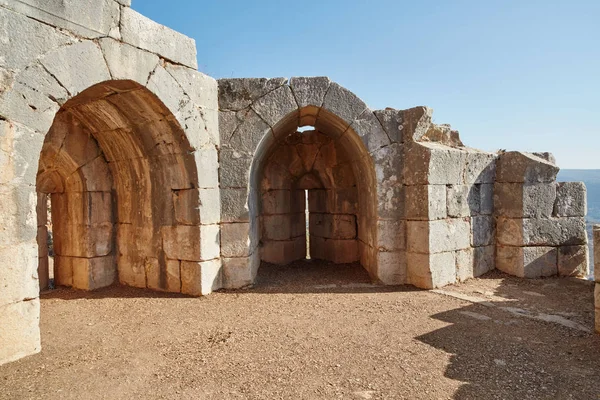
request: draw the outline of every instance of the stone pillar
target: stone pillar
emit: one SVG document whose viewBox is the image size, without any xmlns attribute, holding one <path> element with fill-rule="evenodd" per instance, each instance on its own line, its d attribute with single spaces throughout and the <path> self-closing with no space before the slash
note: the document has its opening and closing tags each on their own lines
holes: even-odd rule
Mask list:
<svg viewBox="0 0 600 400">
<path fill-rule="evenodd" d="M 571 183 L 557 184 L 555 181 L 559 168 L 551 162 L 534 154 L 515 152 L 506 152 L 499 157 L 497 178 L 494 188 L 494 205 L 497 224 L 497 247 L 496 258 L 497 268 L 506 273 L 520 277 L 535 278 L 546 276 L 560 275 L 584 277 L 587 273 L 587 239 L 585 221 L 586 208 L 585 201 L 585 186 L 580 183 Z"/>
</svg>

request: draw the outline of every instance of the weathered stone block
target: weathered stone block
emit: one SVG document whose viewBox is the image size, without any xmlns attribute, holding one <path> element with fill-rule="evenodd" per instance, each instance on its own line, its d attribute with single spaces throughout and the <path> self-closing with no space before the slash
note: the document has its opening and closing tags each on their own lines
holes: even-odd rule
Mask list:
<svg viewBox="0 0 600 400">
<path fill-rule="evenodd" d="M 552 216 L 556 195 L 556 183 L 550 183 L 496 183 L 494 187 L 494 206 L 496 215 L 513 218 L 544 218 Z"/>
<path fill-rule="evenodd" d="M 308 195 L 309 201 L 309 210 L 310 212 L 349 214 L 356 214 L 358 210 L 358 193 L 356 188 L 348 188 L 350 189 L 328 190 L 310 190 Z"/>
<path fill-rule="evenodd" d="M 107 36 L 119 37 L 120 8 L 118 4 L 112 0 L 53 1 L 37 0 L 27 0 L 19 1 L 1 0 L 0 5 L 26 15 L 37 21 L 41 21 L 55 27 L 64 29 L 86 38 L 95 38 Z"/>
<path fill-rule="evenodd" d="M 216 224 L 214 225 L 204 225 L 200 226 L 200 260 L 205 261 L 212 260 L 220 256 L 220 226 Z"/>
<path fill-rule="evenodd" d="M 194 296 L 198 296 L 210 294 L 214 290 L 216 290 L 222 287 L 221 272 L 221 264 L 220 260 L 211 260 L 213 261 L 201 262 L 193 262 L 181 261 L 181 289 L 182 293 Z"/>
<path fill-rule="evenodd" d="M 167 59 L 197 70 L 196 49 L 196 45 L 194 40 L 155 22 L 138 13 L 130 8 L 127 7 L 122 9 L 121 16 L 121 34 L 123 42 L 130 44 L 134 46 L 160 55 Z"/>
<path fill-rule="evenodd" d="M 377 280 L 386 285 L 402 285 L 407 283 L 407 257 L 404 251 L 385 252 L 379 251 L 377 257 Z"/>
<path fill-rule="evenodd" d="M 146 269 L 150 270 L 157 264 L 157 260 L 149 257 L 141 257 L 133 255 L 118 255 L 117 260 L 118 276 L 120 284 L 133 287 L 144 288 L 146 287 Z M 55 268 L 57 264 L 57 260 L 55 257 Z"/>
<path fill-rule="evenodd" d="M 494 217 L 490 216 L 475 216 L 471 218 L 472 238 L 471 243 L 473 247 L 489 246 L 493 244 L 495 239 L 495 221 Z"/>
<path fill-rule="evenodd" d="M 313 107 L 313 113 L 316 118 L 319 108 L 322 106 L 325 95 L 327 92 L 331 83 L 330 79 L 327 77 L 294 77 L 290 79 L 290 86 L 296 99 L 297 103 L 300 108 Z"/>
<path fill-rule="evenodd" d="M 480 213 L 480 196 L 479 187 L 476 185 L 452 185 L 447 187 L 447 212 L 449 217 L 466 217 Z"/>
<path fill-rule="evenodd" d="M 164 252 L 169 259 L 176 259 L 190 261 L 197 261 L 201 260 L 201 246 L 205 246 L 206 242 L 201 234 L 201 229 L 210 229 L 211 226 L 204 227 L 180 225 L 174 226 L 165 226 L 161 227 L 161 233 Z M 211 239 L 218 242 L 218 234 L 213 232 L 213 235 L 217 237 Z"/>
<path fill-rule="evenodd" d="M 402 111 L 397 110 L 393 109 L 387 109 L 383 110 L 378 110 L 374 111 L 375 116 L 377 117 L 387 135 L 392 143 L 397 143 L 395 142 L 403 143 L 404 139 L 402 133 L 403 126 Z"/>
<path fill-rule="evenodd" d="M 354 239 L 357 235 L 357 227 L 356 216 L 345 214 L 329 214 L 311 213 L 309 217 L 310 234 L 324 238 L 337 239 Z"/>
<path fill-rule="evenodd" d="M 72 286 L 77 289 L 88 290 L 93 290 L 112 285 L 116 281 L 117 267 L 114 256 L 106 256 L 108 257 L 88 258 L 71 258 L 72 263 L 73 277 Z"/>
<path fill-rule="evenodd" d="M 298 115 L 297 117 L 298 106 L 291 90 L 289 86 L 283 85 L 261 97 L 252 104 L 252 108 L 270 127 L 274 127 L 279 124 L 285 124 L 287 118 L 295 119 L 295 126 L 298 127 Z"/>
<path fill-rule="evenodd" d="M 218 169 L 221 188 L 247 188 L 249 181 L 250 167 L 252 163 L 252 158 L 234 150 L 224 149 L 220 149 L 219 156 Z"/>
<path fill-rule="evenodd" d="M 466 154 L 466 162 L 464 175 L 465 183 L 470 184 L 476 183 L 483 184 L 491 184 L 495 182 L 496 172 L 496 161 L 497 155 L 493 153 L 489 153 L 473 150 L 475 149 L 467 149 Z"/>
<path fill-rule="evenodd" d="M 306 222 L 304 213 L 296 213 L 294 214 L 266 215 L 262 216 L 263 239 L 270 240 L 289 240 L 301 236 L 305 236 L 306 230 Z"/>
<path fill-rule="evenodd" d="M 200 225 L 200 215 L 199 210 L 200 206 L 199 201 L 199 189 L 185 189 L 183 190 L 176 190 L 172 191 L 173 201 L 175 212 L 175 218 L 178 224 L 187 225 Z"/>
<path fill-rule="evenodd" d="M 229 223 L 227 224 L 221 224 L 221 256 L 226 258 L 243 257 L 248 257 L 251 253 L 249 236 L 250 232 L 250 223 Z"/>
<path fill-rule="evenodd" d="M 350 263 L 358 261 L 360 258 L 357 240 L 333 239 L 329 239 L 311 235 L 310 238 L 310 250 L 311 258 L 325 260 L 338 264 Z"/>
<path fill-rule="evenodd" d="M 305 193 L 304 190 L 270 190 L 262 193 L 262 211 L 263 215 L 276 214 L 297 213 L 305 211 L 306 205 Z"/>
<path fill-rule="evenodd" d="M 474 254 L 473 273 L 473 277 L 478 277 L 482 275 L 495 269 L 496 268 L 495 261 L 495 256 L 496 246 L 492 245 L 491 246 L 479 247 L 473 249 Z"/>
<path fill-rule="evenodd" d="M 333 135 L 343 133 L 357 117 L 367 109 L 366 104 L 351 92 L 336 83 L 331 83 L 323 102 L 322 108 L 315 125 L 319 129 L 323 128 L 323 131 L 328 132 Z"/>
<path fill-rule="evenodd" d="M 386 252 L 397 251 L 406 249 L 406 238 L 407 234 L 406 229 L 406 221 L 402 220 L 393 221 L 387 220 L 377 220 L 377 230 L 378 250 L 381 252 Z"/>
<path fill-rule="evenodd" d="M 357 117 L 355 121 L 351 123 L 350 130 L 347 134 L 355 133 L 359 136 L 367 150 L 370 153 L 390 144 L 390 139 L 384 130 L 380 122 L 372 111 L 367 108 L 364 112 Z"/>
<path fill-rule="evenodd" d="M 264 242 L 263 246 L 261 249 L 261 259 L 266 262 L 279 265 L 285 265 L 297 260 L 304 259 L 306 256 L 306 240 L 304 236 L 288 240 L 272 240 Z"/>
<path fill-rule="evenodd" d="M 469 219 L 444 219 L 446 220 L 428 221 L 407 221 L 407 250 L 416 253 L 439 253 L 465 249 L 470 247 L 471 236 Z"/>
<path fill-rule="evenodd" d="M 431 289 L 445 286 L 456 282 L 456 267 L 455 252 L 443 252 L 445 253 L 429 254 L 407 253 L 408 265 L 408 283 L 423 289 Z"/>
<path fill-rule="evenodd" d="M 570 276 L 582 278 L 587 278 L 589 271 L 588 245 L 582 245 L 580 246 L 562 246 L 558 248 L 558 272 L 560 276 Z"/>
<path fill-rule="evenodd" d="M 418 141 L 425 135 L 432 125 L 432 117 L 433 109 L 426 107 L 421 106 L 401 111 L 403 123 L 401 129 L 403 140 L 406 143 Z"/>
<path fill-rule="evenodd" d="M 0 365 L 37 353 L 41 351 L 39 322 L 40 318 L 40 303 L 38 298 L 27 301 L 23 301 L 0 306 L 0 319 L 2 322 L 2 335 L 0 335 Z"/>
<path fill-rule="evenodd" d="M 566 182 L 562 183 L 558 183 L 556 197 L 556 201 L 554 205 L 554 216 L 561 217 L 585 217 L 587 213 L 587 192 L 585 184 L 582 182 Z"/>
<path fill-rule="evenodd" d="M 243 189 L 229 188 L 223 188 L 220 190 L 221 202 L 221 222 L 249 222 L 249 210 L 247 205 L 248 197 L 248 190 L 244 188 Z"/>
<path fill-rule="evenodd" d="M 458 282 L 463 282 L 474 277 L 475 260 L 473 247 L 468 249 L 458 250 L 455 255 L 456 263 L 456 278 Z"/>
<path fill-rule="evenodd" d="M 194 69 L 179 65 L 168 63 L 166 69 L 182 87 L 185 93 L 189 96 L 193 103 L 206 109 L 214 110 L 218 110 L 218 85 L 215 79 Z"/>
<path fill-rule="evenodd" d="M 464 171 L 466 163 L 466 152 L 461 150 L 435 143 L 419 143 L 410 145 L 407 149 L 404 169 L 405 183 L 409 185 L 422 185 L 426 184 L 435 185 L 459 185 L 464 183 Z"/>
<path fill-rule="evenodd" d="M 38 251 L 35 242 L 31 243 L 24 243 L 7 247 L 0 247 L 0 257 L 3 261 L 2 273 L 0 275 L 0 305 L 21 301 L 25 299 L 32 299 L 38 297 L 39 293 L 38 275 L 37 271 L 38 267 Z"/>
<path fill-rule="evenodd" d="M 159 58 L 157 55 L 120 42 L 111 38 L 102 38 L 99 42 L 111 75 L 113 79 L 120 80 L 128 79 L 133 80 L 144 86 L 146 85 L 152 72 L 158 66 Z"/>
<path fill-rule="evenodd" d="M 446 203 L 447 199 L 446 192 L 446 186 L 442 185 L 418 185 L 416 186 L 406 186 L 405 190 L 406 196 L 406 202 L 405 204 L 406 210 L 405 214 L 407 219 L 416 220 L 433 220 L 447 218 L 447 210 Z"/>
<path fill-rule="evenodd" d="M 65 46 L 57 49 L 47 54 L 41 61 L 44 66 L 69 92 L 73 96 L 98 83 L 112 79 L 102 52 L 99 46 L 93 42 L 89 41 L 85 41 L 69 46 Z"/>
<path fill-rule="evenodd" d="M 558 260 L 557 249 L 554 247 L 544 247 L 540 246 L 532 247 L 517 247 L 497 245 L 496 267 L 503 272 L 519 277 L 532 278 L 537 278 L 547 276 L 552 276 L 558 274 Z"/>
<path fill-rule="evenodd" d="M 548 246 L 579 245 L 588 243 L 584 218 L 579 217 L 557 218 L 550 218 L 538 219 L 534 218 L 520 219 L 514 219 L 499 217 L 497 220 L 497 237 L 500 244 L 511 246 Z"/>
<path fill-rule="evenodd" d="M 232 79 L 222 79 L 218 80 L 219 99 L 219 110 L 229 110 L 238 111 L 248 107 L 259 98 L 285 84 L 286 78 L 273 78 L 269 79 L 263 78 L 236 78 Z"/>
<path fill-rule="evenodd" d="M 222 258 L 223 287 L 227 289 L 237 289 L 246 287 L 252 285 L 254 282 L 254 276 L 253 271 L 257 270 L 258 266 L 253 266 L 253 264 L 257 264 L 261 261 L 255 257 L 244 257 L 242 258 Z"/>
<path fill-rule="evenodd" d="M 501 153 L 497 160 L 497 171 L 496 182 L 519 183 L 551 183 L 555 181 L 559 168 L 554 164 L 533 154 L 514 151 Z"/>
</svg>

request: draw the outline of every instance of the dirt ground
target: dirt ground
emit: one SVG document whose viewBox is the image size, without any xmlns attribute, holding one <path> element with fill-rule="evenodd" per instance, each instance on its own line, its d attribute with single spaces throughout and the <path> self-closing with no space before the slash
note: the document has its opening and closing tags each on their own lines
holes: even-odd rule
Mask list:
<svg viewBox="0 0 600 400">
<path fill-rule="evenodd" d="M 41 327 L 43 349 L 40 354 L 0 367 L 0 399 L 518 399 L 600 399 L 600 337 L 593 334 L 593 285 L 586 281 L 550 279 L 524 281 L 496 273 L 436 292 L 422 291 L 409 287 L 382 287 L 370 285 L 367 274 L 358 266 L 338 266 L 306 261 L 285 267 L 261 266 L 259 283 L 253 289 L 218 293 L 202 298 L 189 298 L 116 286 L 92 293 L 60 289 L 42 295 Z"/>
</svg>

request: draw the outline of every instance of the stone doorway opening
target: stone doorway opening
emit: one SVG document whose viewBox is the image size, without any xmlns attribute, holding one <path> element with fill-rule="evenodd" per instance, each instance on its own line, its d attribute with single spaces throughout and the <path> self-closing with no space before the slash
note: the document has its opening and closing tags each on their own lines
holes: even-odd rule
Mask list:
<svg viewBox="0 0 600 400">
<path fill-rule="evenodd" d="M 87 89 L 64 104 L 56 115 L 53 124 L 45 138 L 40 157 L 36 186 L 38 197 L 37 211 L 40 276 L 49 277 L 48 252 L 44 250 L 48 231 L 45 227 L 48 219 L 46 200 L 50 196 L 54 256 L 54 278 L 57 285 L 93 290 L 118 282 L 131 286 L 174 292 L 186 292 L 186 275 L 193 275 L 200 259 L 197 171 L 192 149 L 175 117 L 153 93 L 133 81 L 107 81 Z M 48 287 L 48 279 L 39 283 L 42 290 Z"/>
</svg>

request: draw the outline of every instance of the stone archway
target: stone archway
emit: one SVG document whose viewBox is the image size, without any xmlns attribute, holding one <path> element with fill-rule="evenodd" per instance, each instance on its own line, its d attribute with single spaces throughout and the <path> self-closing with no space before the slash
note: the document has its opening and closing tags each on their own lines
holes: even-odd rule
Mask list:
<svg viewBox="0 0 600 400">
<path fill-rule="evenodd" d="M 358 228 L 353 238 L 329 237 L 327 248 L 332 248 L 346 240 L 354 240 L 357 247 L 355 254 L 374 280 L 388 284 L 396 284 L 405 282 L 406 272 L 404 223 L 399 219 L 403 212 L 402 149 L 398 140 L 392 140 L 373 111 L 352 93 L 327 78 L 293 78 L 288 82 L 284 79 L 229 79 L 219 81 L 220 132 L 221 136 L 220 175 L 223 220 L 221 237 L 224 283 L 225 287 L 239 287 L 253 283 L 265 246 L 264 231 L 261 227 L 261 214 L 269 201 L 294 203 L 292 192 L 285 193 L 287 182 L 301 182 L 312 173 L 311 184 L 323 184 L 323 205 L 330 203 L 332 207 L 323 209 L 325 217 L 333 220 L 335 214 L 353 215 Z M 269 160 L 277 155 L 278 149 L 289 147 L 298 127 L 315 126 L 318 135 L 328 139 L 333 153 L 339 153 L 343 160 L 341 164 L 324 165 L 316 171 L 304 165 L 311 156 L 300 157 L 296 149 L 297 159 L 281 160 L 278 164 L 286 164 L 288 178 L 282 180 L 281 193 L 269 193 L 269 184 L 281 179 L 274 176 L 263 185 L 264 171 L 269 172 Z M 291 258 L 301 257 L 301 239 L 290 237 L 276 243 L 267 241 L 266 246 L 274 246 L 275 260 L 285 262 L 290 260 L 283 253 L 292 254 Z M 338 189 L 349 189 L 357 194 L 348 203 L 355 204 L 355 209 L 335 211 L 334 203 L 342 197 Z M 334 174 L 345 174 L 350 178 L 349 188 L 342 188 L 340 177 L 334 178 Z M 331 254 L 325 259 L 335 259 L 336 251 L 328 250 Z M 314 195 L 313 204 L 317 203 L 317 188 L 313 187 Z M 300 151 L 314 152 L 310 144 Z M 268 199 L 270 195 L 280 195 L 282 199 Z M 295 162 L 299 167 L 297 171 L 292 170 Z"/>
<path fill-rule="evenodd" d="M 55 279 L 57 284 L 82 289 L 95 289 L 112 284 L 116 279 L 123 284 L 153 289 L 194 294 L 199 276 L 200 248 L 200 221 L 197 170 L 191 147 L 176 119 L 158 98 L 142 86 L 132 81 L 108 81 L 94 86 L 82 92 L 61 107 L 45 139 L 41 154 L 37 179 L 37 193 L 51 195 L 55 258 Z M 45 231 L 41 227 L 38 237 L 39 245 L 45 244 Z M 38 226 L 43 227 L 45 217 L 42 210 L 38 216 Z"/>
</svg>

